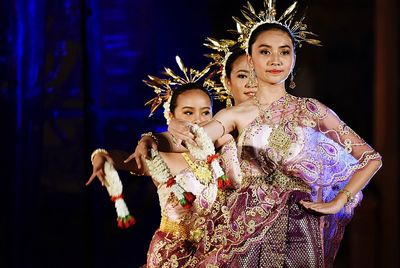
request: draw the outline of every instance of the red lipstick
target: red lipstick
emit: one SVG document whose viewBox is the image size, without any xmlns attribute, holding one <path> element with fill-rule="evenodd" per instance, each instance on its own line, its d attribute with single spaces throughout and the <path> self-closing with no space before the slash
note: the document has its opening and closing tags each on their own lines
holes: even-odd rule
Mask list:
<svg viewBox="0 0 400 268">
<path fill-rule="evenodd" d="M 275 69 L 267 71 L 272 74 L 279 74 L 283 72 L 283 70 L 280 70 Z"/>
</svg>

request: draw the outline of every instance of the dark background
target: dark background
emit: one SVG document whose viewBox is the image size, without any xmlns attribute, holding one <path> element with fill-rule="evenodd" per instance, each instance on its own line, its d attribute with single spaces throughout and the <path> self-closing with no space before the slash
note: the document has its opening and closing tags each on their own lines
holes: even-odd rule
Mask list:
<svg viewBox="0 0 400 268">
<path fill-rule="evenodd" d="M 83 186 L 91 172 L 90 154 L 96 147 L 133 150 L 142 132 L 164 130 L 165 122 L 160 111 L 148 120 L 149 109 L 142 104 L 152 97 L 152 91 L 141 82 L 148 74 L 159 75 L 164 65 L 177 70 L 174 58 L 178 53 L 188 67 L 202 68 L 209 61 L 202 55 L 208 51 L 201 45 L 206 37 L 229 37 L 225 30 L 235 28 L 231 15 L 240 16 L 239 9 L 246 1 L 214 0 L 205 1 L 119 0 L 0 0 L 0 168 L 0 267 L 115 267 L 120 266 L 137 267 L 145 262 L 149 242 L 160 220 L 157 194 L 150 179 L 122 174 L 126 201 L 137 222 L 135 226 L 127 230 L 118 230 L 115 220 L 115 210 L 106 191 L 97 181 L 89 187 Z M 394 0 L 350 0 L 344 1 L 311 0 L 299 1 L 301 9 L 308 7 L 306 22 L 323 42 L 323 47 L 304 46 L 297 54 L 297 87 L 291 94 L 316 98 L 330 107 L 348 124 L 383 155 L 384 166 L 365 190 L 365 199 L 347 230 L 334 267 L 398 267 L 399 219 L 398 144 L 399 34 L 398 2 Z M 277 3 L 279 15 L 292 2 L 281 0 Z M 253 0 L 254 5 L 258 10 L 263 0 Z"/>
</svg>

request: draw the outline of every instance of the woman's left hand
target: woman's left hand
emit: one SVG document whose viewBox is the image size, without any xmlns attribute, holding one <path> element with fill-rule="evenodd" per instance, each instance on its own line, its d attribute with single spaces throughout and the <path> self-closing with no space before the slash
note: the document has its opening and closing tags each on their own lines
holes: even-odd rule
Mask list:
<svg viewBox="0 0 400 268">
<path fill-rule="evenodd" d="M 335 199 L 330 202 L 324 203 L 326 202 L 313 202 L 301 200 L 300 203 L 302 205 L 308 210 L 323 214 L 334 214 L 338 213 L 344 206 L 346 202 L 341 199 Z"/>
<path fill-rule="evenodd" d="M 197 145 L 195 141 L 195 137 L 191 131 L 191 126 L 192 124 L 184 120 L 177 119 L 173 119 L 172 118 L 168 126 L 168 131 L 172 136 L 174 140 L 173 142 L 179 145 L 184 141 L 195 146 Z"/>
</svg>

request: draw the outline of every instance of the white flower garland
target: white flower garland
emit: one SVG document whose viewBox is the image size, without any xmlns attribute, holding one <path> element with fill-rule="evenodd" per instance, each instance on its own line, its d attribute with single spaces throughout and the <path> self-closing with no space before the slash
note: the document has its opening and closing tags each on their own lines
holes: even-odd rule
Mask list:
<svg viewBox="0 0 400 268">
<path fill-rule="evenodd" d="M 169 169 L 157 150 L 151 149 L 151 160 L 145 160 L 150 173 L 160 184 L 167 184 L 167 187 L 171 187 L 171 189 L 174 194 L 178 199 L 181 205 L 186 208 L 190 208 L 195 198 L 193 194 L 185 191 L 181 185 L 175 181 L 175 176 L 172 175 Z"/>
<path fill-rule="evenodd" d="M 205 160 L 210 164 L 217 178 L 218 182 L 218 187 L 221 188 L 229 187 L 232 185 L 231 182 L 227 177 L 224 172 L 220 165 L 218 160 L 219 156 L 215 152 L 215 148 L 213 142 L 205 132 L 204 129 L 196 124 L 191 126 L 191 130 L 195 137 L 196 143 L 200 146 L 194 146 L 188 143 L 187 146 L 190 152 L 196 159 Z"/>
<path fill-rule="evenodd" d="M 209 163 L 217 178 L 218 188 L 223 189 L 232 185 L 230 181 L 225 174 L 219 163 L 217 154 L 215 154 L 215 148 L 212 141 L 205 132 L 204 129 L 194 124 L 190 130 L 195 134 L 196 138 L 195 141 L 200 146 L 187 145 L 190 154 L 199 160 L 205 160 Z M 171 174 L 170 170 L 162 158 L 157 150 L 151 149 L 151 160 L 145 160 L 150 173 L 155 180 L 161 184 L 165 184 L 172 189 L 172 191 L 179 201 L 182 206 L 189 209 L 196 197 L 190 192 L 186 192 L 180 184 L 176 182 L 175 177 Z"/>
<path fill-rule="evenodd" d="M 123 189 L 122 183 L 119 177 L 118 173 L 115 169 L 112 164 L 106 161 L 104 165 L 105 178 L 106 182 L 106 188 L 108 192 L 111 197 L 111 200 L 115 202 L 115 206 L 118 217 L 117 220 L 119 228 L 127 228 L 135 223 L 135 219 L 131 216 L 122 195 Z"/>
<path fill-rule="evenodd" d="M 170 96 L 167 101 L 163 104 L 164 111 L 163 113 L 167 123 L 168 126 L 171 120 L 170 105 L 171 100 L 171 96 Z"/>
</svg>

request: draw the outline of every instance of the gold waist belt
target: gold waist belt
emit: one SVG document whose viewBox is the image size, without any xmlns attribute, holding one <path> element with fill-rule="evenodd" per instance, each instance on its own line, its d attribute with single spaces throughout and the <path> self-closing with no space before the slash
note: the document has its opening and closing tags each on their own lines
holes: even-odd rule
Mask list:
<svg viewBox="0 0 400 268">
<path fill-rule="evenodd" d="M 161 220 L 160 227 L 159 229 L 164 232 L 173 234 L 179 238 L 183 239 L 187 239 L 188 237 L 188 230 L 184 224 L 176 222 L 171 221 L 166 217 L 162 216 Z"/>
<path fill-rule="evenodd" d="M 308 193 L 311 193 L 311 189 L 309 185 L 308 185 L 302 180 L 300 178 L 288 176 L 277 170 L 269 175 L 246 176 L 244 179 L 244 184 L 260 184 L 265 183 L 287 190 L 296 190 Z"/>
<path fill-rule="evenodd" d="M 197 228 L 191 229 L 190 225 L 183 223 L 179 223 L 171 221 L 166 217 L 163 216 L 161 219 L 160 228 L 158 228 L 162 231 L 166 233 L 170 233 L 177 237 L 178 238 L 184 240 L 188 240 L 192 242 L 198 243 L 202 238 L 203 236 L 203 232 L 201 228 Z"/>
</svg>

